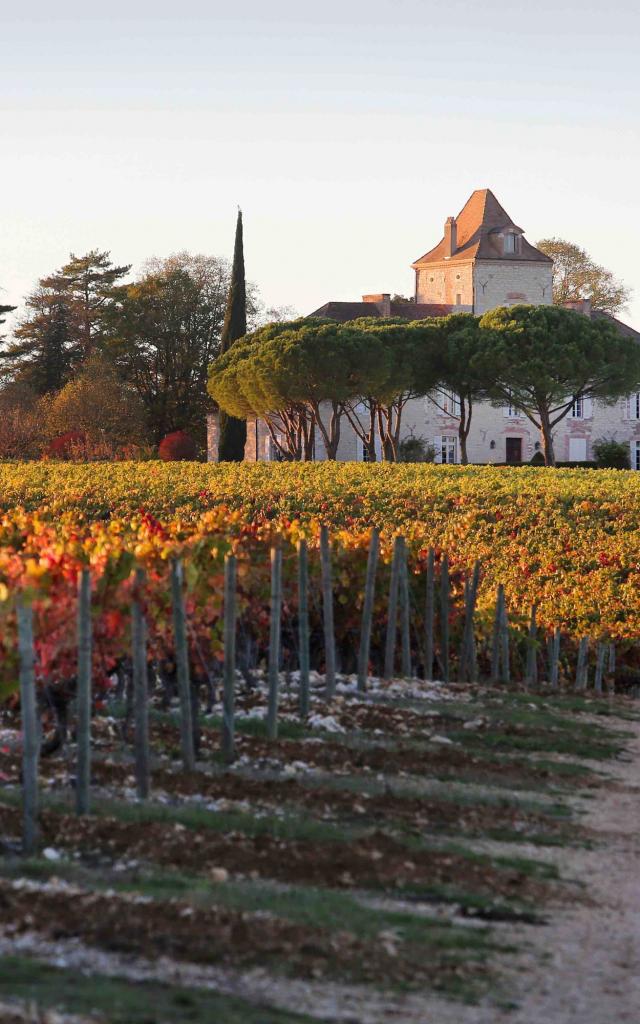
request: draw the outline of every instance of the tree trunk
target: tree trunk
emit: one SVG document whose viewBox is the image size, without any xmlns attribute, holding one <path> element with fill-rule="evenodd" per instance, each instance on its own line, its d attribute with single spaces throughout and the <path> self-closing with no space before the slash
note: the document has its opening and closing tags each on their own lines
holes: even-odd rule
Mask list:
<svg viewBox="0 0 640 1024">
<path fill-rule="evenodd" d="M 467 417 L 467 407 L 463 396 L 459 394 L 460 414 L 458 432 L 460 452 L 460 461 L 463 466 L 468 464 L 467 442 L 471 421 L 471 415 L 469 407 L 469 414 Z"/>
<path fill-rule="evenodd" d="M 546 466 L 555 466 L 556 462 L 553 444 L 553 438 L 549 412 L 540 410 L 540 426 L 542 439 L 543 451 Z"/>
</svg>

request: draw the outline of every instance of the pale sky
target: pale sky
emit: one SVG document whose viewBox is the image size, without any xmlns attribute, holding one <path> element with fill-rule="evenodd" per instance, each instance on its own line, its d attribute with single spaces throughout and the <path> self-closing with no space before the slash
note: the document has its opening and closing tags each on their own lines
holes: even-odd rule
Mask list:
<svg viewBox="0 0 640 1024">
<path fill-rule="evenodd" d="M 626 319 L 640 329 L 640 276 L 637 257 L 640 222 L 639 40 L 640 4 L 631 0 L 563 0 L 418 0 L 224 1 L 113 0 L 100 6 L 74 0 L 16 3 L 0 0 L 0 95 L 2 210 L 0 241 L 0 301 L 19 302 L 38 278 L 91 247 L 111 250 L 114 261 L 139 266 L 148 258 L 183 250 L 231 256 L 236 206 L 244 208 L 246 274 L 258 284 L 266 301 L 307 313 L 330 299 L 358 299 L 364 292 L 413 292 L 412 262 L 439 241 L 446 216 L 457 214 L 474 188 L 490 187 L 531 241 L 554 234 L 575 241 L 636 290 Z"/>
</svg>

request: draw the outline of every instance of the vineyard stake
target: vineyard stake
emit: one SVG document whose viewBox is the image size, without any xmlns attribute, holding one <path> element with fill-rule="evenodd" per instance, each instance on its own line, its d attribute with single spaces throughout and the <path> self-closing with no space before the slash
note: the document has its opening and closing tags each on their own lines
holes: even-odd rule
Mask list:
<svg viewBox="0 0 640 1024">
<path fill-rule="evenodd" d="M 582 690 L 586 689 L 588 678 L 588 637 L 582 637 L 579 643 L 575 687 L 576 690 Z"/>
<path fill-rule="evenodd" d="M 225 763 L 230 764 L 236 757 L 234 729 L 236 657 L 236 556 L 228 553 L 225 558 L 224 571 L 224 622 L 223 626 L 224 638 L 223 699 L 222 730 L 222 752 Z"/>
<path fill-rule="evenodd" d="M 278 547 L 271 547 L 271 591 L 270 614 L 270 636 L 268 674 L 268 691 L 267 734 L 269 739 L 276 740 L 278 731 L 279 674 L 280 660 L 281 615 L 282 595 L 282 549 Z"/>
<path fill-rule="evenodd" d="M 558 625 L 554 630 L 553 638 L 551 642 L 550 675 L 550 684 L 553 689 L 557 689 L 559 681 L 559 660 L 561 637 L 561 631 Z"/>
<path fill-rule="evenodd" d="M 597 648 L 596 668 L 594 686 L 596 694 L 602 694 L 603 690 L 603 680 L 605 661 L 607 652 L 605 643 L 599 642 Z"/>
<path fill-rule="evenodd" d="M 183 592 L 183 565 L 179 559 L 171 562 L 171 582 L 176 670 L 180 707 L 180 732 L 183 769 L 189 773 L 195 769 L 195 759 L 190 676 L 186 616 Z"/>
<path fill-rule="evenodd" d="M 502 594 L 500 630 L 500 659 L 501 663 L 500 682 L 508 685 L 510 682 L 510 655 L 509 632 L 509 622 L 506 601 L 506 595 L 503 587 Z"/>
<path fill-rule="evenodd" d="M 435 553 L 432 547 L 428 550 L 427 562 L 425 612 L 425 680 L 429 682 L 433 681 L 434 643 L 434 571 Z"/>
<path fill-rule="evenodd" d="M 39 726 L 36 709 L 35 671 L 34 667 L 33 614 L 31 605 L 25 603 L 20 599 L 17 606 L 18 639 L 20 670 L 20 696 L 23 743 L 22 771 L 23 777 L 23 852 L 30 855 L 35 851 L 38 835 L 38 764 L 40 748 Z"/>
<path fill-rule="evenodd" d="M 537 667 L 537 610 L 534 603 L 531 608 L 531 614 L 527 642 L 526 671 L 525 681 L 526 685 L 536 686 L 538 680 Z"/>
<path fill-rule="evenodd" d="M 302 720 L 309 715 L 309 668 L 309 630 L 308 607 L 308 547 L 305 539 L 300 539 L 297 546 L 298 552 L 298 624 L 299 646 L 299 713 Z"/>
<path fill-rule="evenodd" d="M 370 648 L 375 592 L 375 580 L 379 550 L 379 530 L 373 526 L 371 533 L 367 563 L 361 631 L 358 665 L 358 677 L 357 684 L 359 692 L 364 692 L 367 687 Z"/>
<path fill-rule="evenodd" d="M 474 617 L 480 573 L 480 563 L 478 559 L 475 563 L 472 579 L 465 580 L 465 618 L 458 674 L 459 681 L 471 681 L 474 673 Z M 468 680 L 464 678 L 468 675 Z"/>
<path fill-rule="evenodd" d="M 333 593 L 330 542 L 327 526 L 321 526 L 320 535 L 321 571 L 325 651 L 325 698 L 330 701 L 335 695 L 335 643 L 333 605 Z"/>
<path fill-rule="evenodd" d="M 495 684 L 499 681 L 500 667 L 500 642 L 502 618 L 502 609 L 504 601 L 504 588 L 502 584 L 497 587 L 496 598 L 496 602 L 494 616 L 494 622 L 492 636 L 491 661 L 491 682 Z"/>
<path fill-rule="evenodd" d="M 401 670 L 403 678 L 408 679 L 412 677 L 410 631 L 410 596 L 409 583 L 408 554 L 406 544 L 402 537 L 402 558 L 400 566 L 399 588 L 401 635 Z"/>
<path fill-rule="evenodd" d="M 137 795 L 139 799 L 145 799 L 149 796 L 150 782 L 149 755 L 148 683 L 147 649 L 146 651 L 147 628 L 141 600 L 140 591 L 145 582 L 145 572 L 141 567 L 135 570 L 135 585 L 137 593 L 132 606 L 133 685 L 135 729 L 135 771 Z"/>
<path fill-rule="evenodd" d="M 442 649 L 441 653 L 443 681 L 448 684 L 450 679 L 449 644 L 449 618 L 450 596 L 449 559 L 446 553 L 442 560 L 440 574 L 440 605 L 441 627 L 441 641 Z"/>
<path fill-rule="evenodd" d="M 391 567 L 389 596 L 388 601 L 387 627 L 385 643 L 384 679 L 389 680 L 393 677 L 394 671 L 397 624 L 398 596 L 403 546 L 403 538 L 396 536 L 394 543 Z"/>
<path fill-rule="evenodd" d="M 77 689 L 77 761 L 76 784 L 76 810 L 78 815 L 88 814 L 90 799 L 91 737 L 92 681 L 92 633 L 91 610 L 91 576 L 88 568 L 83 568 L 79 576 L 78 599 L 78 666 Z"/>
</svg>

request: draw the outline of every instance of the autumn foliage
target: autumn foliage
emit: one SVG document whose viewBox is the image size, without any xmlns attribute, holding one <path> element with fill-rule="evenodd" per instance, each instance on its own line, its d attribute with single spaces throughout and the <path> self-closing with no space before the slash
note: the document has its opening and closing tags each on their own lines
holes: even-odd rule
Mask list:
<svg viewBox="0 0 640 1024">
<path fill-rule="evenodd" d="M 382 554 L 377 586 L 373 646 L 384 642 L 389 565 L 394 534 L 403 532 L 410 552 L 414 648 L 419 659 L 427 550 L 433 545 L 438 563 L 447 551 L 453 577 L 452 643 L 460 624 L 464 578 L 478 557 L 482 564 L 477 623 L 479 647 L 490 637 L 497 583 L 504 583 L 512 622 L 524 625 L 532 603 L 537 603 L 541 643 L 557 624 L 572 638 L 612 639 L 630 646 L 640 632 L 640 474 L 626 472 L 411 465 L 302 464 L 213 466 L 194 463 L 179 467 L 150 462 L 82 465 L 57 464 L 0 465 L 0 684 L 13 687 L 16 677 L 15 598 L 23 591 L 35 604 L 39 678 L 68 678 L 75 673 L 77 576 L 82 565 L 91 567 L 94 593 L 94 659 L 97 678 L 104 678 L 130 650 L 130 608 L 134 565 L 144 566 L 148 581 L 145 592 L 151 656 L 161 658 L 172 652 L 169 564 L 174 555 L 184 558 L 192 664 L 204 674 L 221 659 L 224 556 L 231 550 L 238 556 L 238 594 L 243 630 L 263 652 L 268 644 L 269 596 L 269 546 L 275 541 L 283 545 L 285 588 L 283 636 L 295 636 L 296 597 L 296 541 L 305 535 L 310 547 L 313 629 L 321 636 L 318 542 L 319 524 L 330 523 L 333 546 L 336 635 L 343 665 L 348 666 L 360 625 L 368 542 L 373 523 L 382 530 Z"/>
<path fill-rule="evenodd" d="M 183 461 L 191 461 L 196 459 L 197 455 L 197 446 L 191 437 L 185 432 L 181 430 L 177 430 L 165 436 L 159 446 L 159 455 L 162 460 L 166 462 Z"/>
</svg>

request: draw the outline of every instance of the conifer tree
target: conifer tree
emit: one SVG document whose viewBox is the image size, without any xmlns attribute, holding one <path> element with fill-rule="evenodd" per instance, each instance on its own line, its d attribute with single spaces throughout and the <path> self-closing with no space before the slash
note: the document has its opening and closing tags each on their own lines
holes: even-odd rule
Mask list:
<svg viewBox="0 0 640 1024">
<path fill-rule="evenodd" d="M 74 360 L 71 315 L 67 304 L 62 298 L 45 294 L 39 290 L 38 295 L 40 308 L 36 310 L 35 297 L 31 297 L 31 316 L 26 330 L 20 325 L 15 332 L 15 339 L 7 344 L 4 352 L 0 352 L 0 372 L 9 379 L 26 385 L 38 396 L 59 390 L 66 382 L 72 369 Z"/>
<path fill-rule="evenodd" d="M 13 341 L 3 341 L 0 353 L 0 371 L 10 379 L 23 381 L 33 387 L 41 394 L 49 390 L 49 382 L 55 377 L 55 388 L 64 385 L 70 371 L 78 369 L 93 352 L 102 350 L 110 339 L 107 327 L 119 280 L 129 272 L 129 266 L 113 266 L 108 252 L 92 251 L 83 256 L 71 255 L 68 263 L 52 274 L 40 279 L 35 289 L 25 300 L 26 313 L 15 329 Z"/>
<path fill-rule="evenodd" d="M 245 271 L 244 265 L 242 213 L 239 209 L 237 220 L 232 273 L 220 346 L 221 353 L 228 351 L 235 341 L 245 336 L 247 329 Z M 246 420 L 233 417 L 219 410 L 219 435 L 218 462 L 239 462 L 243 460 L 247 433 Z"/>
</svg>

